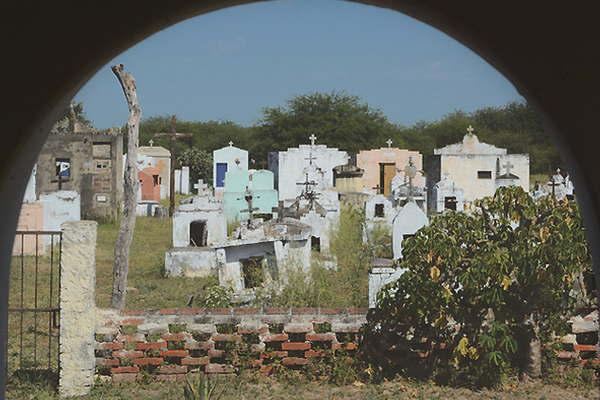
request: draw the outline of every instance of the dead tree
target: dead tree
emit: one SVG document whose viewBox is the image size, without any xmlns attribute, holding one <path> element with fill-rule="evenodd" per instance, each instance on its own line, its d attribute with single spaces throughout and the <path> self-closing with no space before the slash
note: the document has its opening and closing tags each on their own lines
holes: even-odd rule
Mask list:
<svg viewBox="0 0 600 400">
<path fill-rule="evenodd" d="M 141 116 L 141 109 L 138 102 L 134 76 L 124 70 L 123 64 L 112 66 L 113 72 L 118 79 L 123 91 L 129 110 L 129 116 L 127 124 L 127 153 L 124 178 L 124 195 L 123 208 L 118 236 L 115 245 L 113 272 L 113 288 L 111 302 L 112 307 L 119 310 L 123 309 L 125 302 L 129 261 L 129 253 L 135 228 L 138 181 L 137 159 L 139 136 L 139 124 Z"/>
</svg>

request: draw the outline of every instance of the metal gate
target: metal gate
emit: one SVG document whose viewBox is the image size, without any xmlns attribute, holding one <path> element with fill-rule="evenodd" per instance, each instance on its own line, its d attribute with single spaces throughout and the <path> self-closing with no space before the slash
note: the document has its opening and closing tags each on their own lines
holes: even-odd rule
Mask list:
<svg viewBox="0 0 600 400">
<path fill-rule="evenodd" d="M 56 383 L 58 379 L 59 363 L 60 281 L 60 268 L 62 233 L 58 231 L 17 231 L 11 260 L 9 304 L 9 327 L 7 347 L 7 377 L 9 382 L 16 378 L 25 377 L 46 380 Z"/>
</svg>

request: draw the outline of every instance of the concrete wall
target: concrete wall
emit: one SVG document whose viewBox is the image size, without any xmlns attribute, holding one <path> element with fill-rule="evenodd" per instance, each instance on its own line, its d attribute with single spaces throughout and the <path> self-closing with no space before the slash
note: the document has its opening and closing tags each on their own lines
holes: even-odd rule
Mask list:
<svg viewBox="0 0 600 400">
<path fill-rule="evenodd" d="M 80 195 L 74 191 L 59 191 L 51 193 L 42 194 L 39 200 L 42 205 L 43 211 L 43 220 L 44 230 L 59 231 L 63 223 L 71 221 L 77 221 L 81 220 L 81 206 Z M 50 245 L 50 236 L 44 235 L 44 245 Z"/>
<path fill-rule="evenodd" d="M 413 235 L 420 229 L 429 223 L 427 216 L 415 202 L 408 202 L 397 214 L 394 219 L 392 236 L 393 242 L 393 253 L 394 259 L 402 258 L 402 244 L 404 235 Z"/>
<path fill-rule="evenodd" d="M 35 202 L 33 203 L 24 203 L 21 208 L 17 228 L 17 230 L 32 231 L 37 231 L 44 229 L 43 221 L 44 223 L 43 205 L 39 202 Z M 13 247 L 12 256 L 20 255 L 22 250 L 24 255 L 32 255 L 36 254 L 36 240 L 35 235 L 16 235 Z M 37 244 L 37 250 L 38 254 L 43 254 L 45 249 L 44 240 L 45 235 L 38 237 Z"/>
<path fill-rule="evenodd" d="M 273 280 L 278 279 L 278 267 L 275 255 L 274 242 L 259 242 L 256 243 L 220 248 L 217 259 L 220 285 L 225 286 L 231 286 L 236 292 L 245 289 L 241 260 L 256 256 L 263 256 L 266 262 L 267 274 L 266 278 Z"/>
<path fill-rule="evenodd" d="M 278 169 L 278 180 L 279 200 L 286 200 L 295 199 L 302 191 L 303 187 L 296 183 L 305 181 L 304 169 L 309 168 L 309 156 L 316 157 L 313 161 L 313 165 L 319 168 L 323 174 L 323 189 L 333 188 L 333 168 L 340 165 L 345 165 L 348 161 L 348 155 L 345 151 L 341 151 L 336 148 L 329 148 L 324 145 L 301 145 L 297 148 L 290 148 L 286 151 L 279 152 L 277 165 Z M 310 175 L 308 179 L 314 179 Z"/>
<path fill-rule="evenodd" d="M 218 276 L 217 266 L 216 251 L 211 248 L 202 248 L 188 247 L 186 248 L 177 248 L 168 250 L 165 254 L 165 276 L 170 277 L 176 277 L 181 276 L 194 278 L 197 277 Z"/>
<path fill-rule="evenodd" d="M 95 370 L 94 337 L 96 324 L 95 301 L 95 263 L 97 223 L 92 221 L 65 222 L 62 226 L 63 233 L 62 240 L 60 303 L 60 360 L 59 393 L 61 397 L 82 396 L 88 394 L 93 383 Z"/>
</svg>

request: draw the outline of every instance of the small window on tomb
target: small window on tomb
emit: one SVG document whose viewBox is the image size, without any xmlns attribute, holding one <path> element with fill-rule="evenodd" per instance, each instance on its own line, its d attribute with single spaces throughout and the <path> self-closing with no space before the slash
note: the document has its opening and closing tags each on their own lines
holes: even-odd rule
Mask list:
<svg viewBox="0 0 600 400">
<path fill-rule="evenodd" d="M 244 287 L 248 289 L 249 288 L 255 288 L 261 286 L 264 280 L 263 265 L 264 257 L 260 256 L 254 256 L 246 259 L 241 259 L 240 262 L 242 266 L 242 273 L 244 281 Z"/>
<path fill-rule="evenodd" d="M 403 241 L 404 241 L 415 236 L 414 234 L 404 234 L 403 237 Z"/>
<path fill-rule="evenodd" d="M 490 171 L 478 171 L 477 173 L 478 179 L 492 179 L 492 172 Z"/>
<path fill-rule="evenodd" d="M 449 196 L 444 198 L 444 209 L 456 211 L 457 207 L 457 201 L 455 196 Z"/>
<path fill-rule="evenodd" d="M 320 252 L 321 250 L 320 238 L 315 236 L 311 236 L 311 249 L 315 251 Z"/>
<path fill-rule="evenodd" d="M 55 161 L 56 172 L 56 176 L 62 179 L 68 179 L 70 176 L 71 167 L 71 163 L 69 158 L 56 158 Z"/>
<path fill-rule="evenodd" d="M 158 186 L 159 184 L 159 176 L 157 175 L 153 175 L 153 184 L 154 186 Z"/>
<path fill-rule="evenodd" d="M 380 203 L 379 203 L 375 205 L 375 217 L 384 217 L 385 215 L 384 208 L 384 204 Z"/>
<path fill-rule="evenodd" d="M 203 247 L 207 245 L 207 225 L 205 220 L 198 220 L 190 222 L 190 246 L 197 247 Z"/>
</svg>

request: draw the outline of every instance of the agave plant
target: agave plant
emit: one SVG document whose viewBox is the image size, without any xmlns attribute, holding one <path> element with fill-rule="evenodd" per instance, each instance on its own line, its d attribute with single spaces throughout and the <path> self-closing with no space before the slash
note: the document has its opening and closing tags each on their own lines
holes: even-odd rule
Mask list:
<svg viewBox="0 0 600 400">
<path fill-rule="evenodd" d="M 186 384 L 184 388 L 184 396 L 185 400 L 219 400 L 222 396 L 225 390 L 225 386 L 216 381 L 212 380 L 207 374 L 201 372 L 197 374 L 189 374 L 186 378 Z"/>
</svg>

